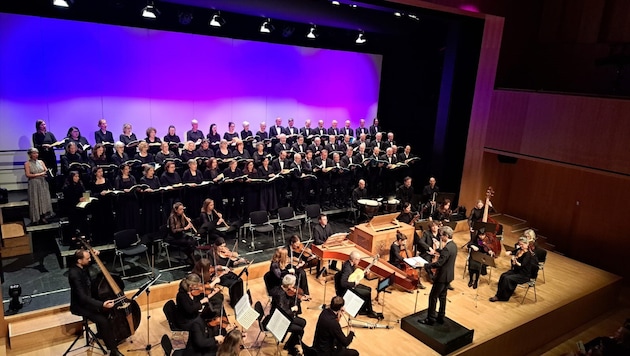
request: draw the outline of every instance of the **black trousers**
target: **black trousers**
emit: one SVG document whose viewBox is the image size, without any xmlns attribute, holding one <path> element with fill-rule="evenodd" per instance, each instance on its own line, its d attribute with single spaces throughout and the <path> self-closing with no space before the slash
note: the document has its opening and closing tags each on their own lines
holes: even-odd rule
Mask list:
<svg viewBox="0 0 630 356">
<path fill-rule="evenodd" d="M 362 310 L 368 313 L 372 313 L 373 311 L 371 301 L 371 287 L 366 286 L 362 284 L 359 284 L 352 290 L 356 293 L 364 300 L 364 304 L 362 308 Z"/>
<path fill-rule="evenodd" d="M 306 320 L 300 317 L 295 317 L 289 326 L 288 330 L 291 334 L 289 338 L 285 344 L 285 348 L 288 350 L 294 350 L 296 345 L 300 342 L 304 333 L 304 329 L 306 325 Z"/>
<path fill-rule="evenodd" d="M 447 288 L 449 283 L 438 282 L 434 282 L 433 286 L 429 295 L 428 318 L 434 320 L 440 318 L 441 320 L 445 316 L 447 293 L 448 289 Z M 439 311 L 436 311 L 438 298 L 440 303 Z"/>
<path fill-rule="evenodd" d="M 79 315 L 85 317 L 96 324 L 98 332 L 100 336 L 103 340 L 108 350 L 115 350 L 117 347 L 117 342 L 115 341 L 112 327 L 107 316 L 101 313 L 83 310 L 81 313 L 76 313 Z"/>
</svg>

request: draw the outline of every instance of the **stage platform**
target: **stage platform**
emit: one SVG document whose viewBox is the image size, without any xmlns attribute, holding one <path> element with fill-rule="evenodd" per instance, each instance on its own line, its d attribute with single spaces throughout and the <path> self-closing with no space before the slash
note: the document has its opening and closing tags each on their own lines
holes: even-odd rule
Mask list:
<svg viewBox="0 0 630 356">
<path fill-rule="evenodd" d="M 467 287 L 468 276 L 463 277 L 465 260 L 468 253 L 459 247 L 456 265 L 456 277 L 452 284 L 455 290 L 448 293 L 447 317 L 467 329 L 475 330 L 472 342 L 454 351 L 452 355 L 525 354 L 538 349 L 547 343 L 604 313 L 616 305 L 622 278 L 612 274 L 554 253 L 549 253 L 545 267 L 545 281 L 539 280 L 537 287 L 537 302 L 531 289 L 523 304 L 520 302 L 526 289 L 518 288 L 510 301 L 491 303 L 487 299 L 495 294 L 498 277 L 509 268 L 509 258 L 502 255 L 497 258 L 497 268 L 492 274 L 492 280 L 488 281 L 488 276 L 482 276 L 478 290 Z M 374 303 L 375 311 L 384 313 L 385 319 L 378 324 L 388 325 L 393 328 L 364 329 L 355 327 L 357 337 L 350 346 L 364 355 L 385 355 L 393 352 L 414 355 L 439 355 L 431 347 L 419 341 L 400 327 L 402 319 L 427 308 L 431 284 L 424 282 L 427 288 L 409 293 L 395 289 L 385 297 L 385 306 L 381 295 L 380 304 Z M 29 337 L 38 343 L 25 344 L 18 342 L 15 349 L 7 349 L 7 355 L 33 355 L 42 356 L 62 354 L 72 341 L 71 329 L 64 324 L 57 327 L 63 330 L 44 332 L 34 330 L 31 336 L 27 330 L 21 329 L 23 339 Z M 303 316 L 307 321 L 304 338 L 305 343 L 311 345 L 321 304 L 328 304 L 335 291 L 332 281 L 323 286 L 316 281 L 313 275 L 308 275 L 310 293 L 314 300 L 302 304 Z M 162 311 L 164 300 L 175 297 L 178 281 L 152 288 L 150 307 L 151 311 L 149 343 L 157 343 L 163 334 L 171 334 Z M 247 284 L 255 301 L 261 301 L 264 306 L 269 299 L 261 276 L 269 267 L 269 261 L 254 264 Z M 119 347 L 126 356 L 143 355 L 147 352 L 126 352 L 147 343 L 146 314 L 145 304 L 142 295 L 139 301 L 143 313 L 140 327 L 132 338 Z M 7 322 L 41 326 L 41 320 L 50 319 L 50 314 L 68 313 L 67 306 L 7 317 Z M 264 341 L 260 354 L 271 355 L 276 352 L 275 340 L 268 336 Z M 463 246 L 470 239 L 467 230 L 455 233 L 456 246 Z M 255 323 L 247 332 L 246 346 L 251 346 L 259 330 Z M 185 336 L 175 335 L 175 345 L 185 344 Z M 363 281 L 373 288 L 373 298 L 377 281 Z M 357 320 L 376 321 L 360 316 Z M 68 321 L 73 324 L 77 321 L 69 317 Z M 240 355 L 249 355 L 245 349 Z M 227 306 L 228 313 L 233 314 L 232 310 Z M 508 245 L 513 241 L 505 240 Z M 90 354 L 84 352 L 77 355 Z"/>
</svg>

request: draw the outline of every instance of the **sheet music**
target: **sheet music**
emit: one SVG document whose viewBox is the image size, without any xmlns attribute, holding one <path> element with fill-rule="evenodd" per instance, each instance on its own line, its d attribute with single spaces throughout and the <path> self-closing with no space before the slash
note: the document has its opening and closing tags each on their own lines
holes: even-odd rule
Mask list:
<svg viewBox="0 0 630 356">
<path fill-rule="evenodd" d="M 364 304 L 364 300 L 349 288 L 343 296 L 344 302 L 344 308 L 346 312 L 354 318 L 358 313 Z"/>
<path fill-rule="evenodd" d="M 418 268 L 423 266 L 428 263 L 426 260 L 419 256 L 415 256 L 417 257 L 406 258 L 405 257 L 404 262 L 414 268 Z"/>
<path fill-rule="evenodd" d="M 268 331 L 270 331 L 276 339 L 280 342 L 282 341 L 288 330 L 289 326 L 291 322 L 290 319 L 285 316 L 279 309 L 275 309 L 266 327 Z"/>
<path fill-rule="evenodd" d="M 237 322 L 244 328 L 247 329 L 259 318 L 259 313 L 251 306 L 248 294 L 246 292 L 235 306 L 234 310 L 235 310 L 236 318 Z"/>
</svg>

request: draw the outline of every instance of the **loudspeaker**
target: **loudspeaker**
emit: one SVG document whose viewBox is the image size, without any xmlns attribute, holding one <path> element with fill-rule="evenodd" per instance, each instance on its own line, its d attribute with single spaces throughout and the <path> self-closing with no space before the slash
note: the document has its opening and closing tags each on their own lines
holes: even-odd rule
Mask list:
<svg viewBox="0 0 630 356">
<path fill-rule="evenodd" d="M 516 164 L 518 160 L 518 158 L 499 154 L 498 156 L 497 154 L 497 158 L 500 163 L 512 164 Z"/>
</svg>

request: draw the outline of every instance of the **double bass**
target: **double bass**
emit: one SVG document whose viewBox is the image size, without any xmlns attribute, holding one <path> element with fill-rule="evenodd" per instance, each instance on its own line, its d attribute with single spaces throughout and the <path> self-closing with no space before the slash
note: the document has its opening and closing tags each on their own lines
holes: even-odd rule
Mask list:
<svg viewBox="0 0 630 356">
<path fill-rule="evenodd" d="M 92 293 L 95 299 L 103 301 L 110 300 L 115 300 L 115 306 L 108 311 L 110 324 L 116 342 L 119 343 L 133 335 L 139 326 L 141 318 L 141 310 L 138 304 L 135 300 L 128 299 L 124 293 L 124 283 L 119 276 L 112 276 L 93 249 L 84 238 L 80 238 L 81 243 L 89 252 L 101 271 L 92 284 Z"/>
<path fill-rule="evenodd" d="M 500 255 L 501 251 L 501 242 L 496 234 L 499 232 L 499 228 L 500 224 L 492 218 L 488 216 L 489 209 L 490 203 L 491 205 L 490 199 L 494 194 L 494 189 L 490 185 L 486 192 L 486 198 L 483 215 L 482 222 L 494 224 L 496 226 L 495 231 L 490 231 L 486 230 L 486 237 L 487 241 L 486 244 L 488 245 L 489 249 L 493 251 L 495 257 Z"/>
</svg>

